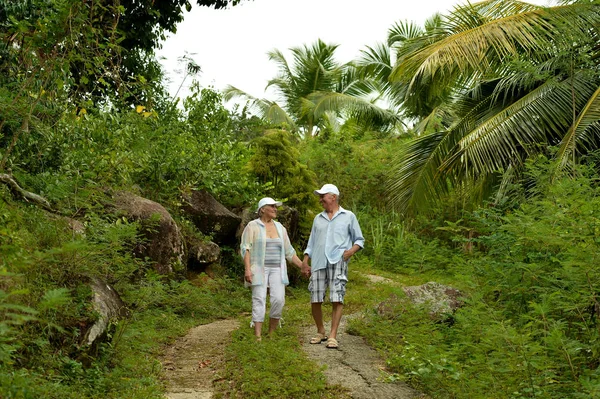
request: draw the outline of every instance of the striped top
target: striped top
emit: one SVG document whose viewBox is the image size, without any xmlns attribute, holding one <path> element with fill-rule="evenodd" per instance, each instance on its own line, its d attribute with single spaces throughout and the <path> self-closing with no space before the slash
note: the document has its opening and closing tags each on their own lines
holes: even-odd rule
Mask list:
<svg viewBox="0 0 600 399">
<path fill-rule="evenodd" d="M 282 245 L 283 243 L 281 238 L 266 238 L 266 250 L 265 252 L 264 267 L 277 268 L 281 267 L 281 257 Z"/>
</svg>

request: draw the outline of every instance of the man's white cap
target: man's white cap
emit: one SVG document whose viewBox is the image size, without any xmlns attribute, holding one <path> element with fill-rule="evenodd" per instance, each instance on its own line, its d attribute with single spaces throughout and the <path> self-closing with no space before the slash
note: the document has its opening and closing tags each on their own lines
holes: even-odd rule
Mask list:
<svg viewBox="0 0 600 399">
<path fill-rule="evenodd" d="M 318 195 L 320 195 L 330 193 L 339 196 L 339 191 L 337 187 L 335 185 L 331 184 L 324 184 L 320 190 L 315 190 L 314 193 Z"/>
<path fill-rule="evenodd" d="M 283 202 L 277 201 L 269 197 L 265 197 L 260 200 L 258 204 L 257 212 L 264 206 L 268 205 L 272 205 L 281 206 Z"/>
</svg>

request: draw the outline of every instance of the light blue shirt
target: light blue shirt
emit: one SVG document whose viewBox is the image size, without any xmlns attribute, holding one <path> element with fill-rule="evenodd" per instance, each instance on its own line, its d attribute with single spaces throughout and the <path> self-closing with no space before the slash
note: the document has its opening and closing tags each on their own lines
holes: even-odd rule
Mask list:
<svg viewBox="0 0 600 399">
<path fill-rule="evenodd" d="M 311 270 L 314 271 L 326 268 L 328 263 L 335 264 L 341 260 L 344 252 L 349 249 L 355 244 L 364 249 L 364 239 L 357 218 L 353 212 L 344 209 L 340 206 L 338 210 L 333 216 L 330 221 L 325 210 L 314 218 L 311 232 L 306 249 L 303 253 L 311 257 Z"/>
</svg>

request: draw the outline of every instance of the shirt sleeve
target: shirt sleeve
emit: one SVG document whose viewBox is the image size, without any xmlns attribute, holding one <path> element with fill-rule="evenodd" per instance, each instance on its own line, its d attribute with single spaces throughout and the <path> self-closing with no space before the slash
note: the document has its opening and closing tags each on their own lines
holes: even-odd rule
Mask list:
<svg viewBox="0 0 600 399">
<path fill-rule="evenodd" d="M 244 230 L 242 234 L 240 248 L 240 252 L 242 259 L 244 258 L 246 250 L 247 251 L 251 251 L 254 241 L 254 230 L 255 230 L 250 223 L 244 228 Z"/>
<path fill-rule="evenodd" d="M 304 250 L 304 254 L 308 255 L 311 259 L 312 258 L 312 254 L 314 243 L 315 232 L 315 228 L 316 216 L 315 219 L 314 219 L 306 249 Z"/>
<path fill-rule="evenodd" d="M 286 260 L 291 261 L 294 255 L 296 255 L 296 251 L 295 250 L 291 244 L 287 231 L 284 227 L 282 227 L 283 233 L 283 237 L 284 251 Z"/>
<path fill-rule="evenodd" d="M 352 239 L 353 245 L 357 245 L 364 249 L 364 247 L 365 241 L 360 227 L 357 219 L 355 215 L 353 214 L 352 213 L 352 218 L 350 226 L 350 231 Z"/>
</svg>

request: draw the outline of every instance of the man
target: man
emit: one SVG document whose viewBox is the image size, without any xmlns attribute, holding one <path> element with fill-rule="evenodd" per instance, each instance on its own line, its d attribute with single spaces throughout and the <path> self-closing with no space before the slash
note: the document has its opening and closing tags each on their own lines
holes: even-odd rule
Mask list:
<svg viewBox="0 0 600 399">
<path fill-rule="evenodd" d="M 342 208 L 339 204 L 339 190 L 334 184 L 325 184 L 321 189 L 313 191 L 319 198 L 324 211 L 315 217 L 306 250 L 304 251 L 303 270 L 309 270 L 311 274 L 309 288 L 311 295 L 311 310 L 317 329 L 317 335 L 311 339 L 310 344 L 319 344 L 326 341 L 326 347 L 332 349 L 338 349 L 337 332 L 340 324 L 347 281 L 348 261 L 356 252 L 364 247 L 364 239 L 356 216 L 350 211 Z M 330 333 L 328 337 L 323 324 L 322 305 L 325 298 L 325 292 L 329 286 L 329 299 L 332 303 L 332 319 Z M 308 264 L 309 258 L 311 263 L 310 270 Z"/>
</svg>

